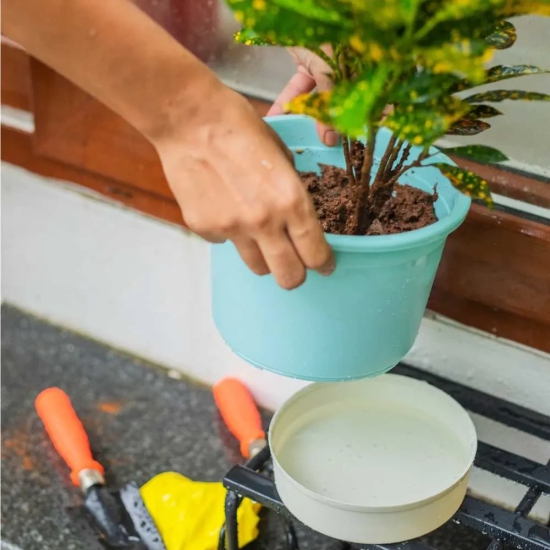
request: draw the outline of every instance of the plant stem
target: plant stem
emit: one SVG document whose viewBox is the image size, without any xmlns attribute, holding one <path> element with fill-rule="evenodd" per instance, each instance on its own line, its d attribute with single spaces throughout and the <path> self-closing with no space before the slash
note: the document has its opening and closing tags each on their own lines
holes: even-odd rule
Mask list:
<svg viewBox="0 0 550 550">
<path fill-rule="evenodd" d="M 383 179 L 384 174 L 386 173 L 388 164 L 391 158 L 395 151 L 396 147 L 395 147 L 397 139 L 396 135 L 392 135 L 388 143 L 387 147 L 379 165 L 375 180 L 376 181 Z"/>
<path fill-rule="evenodd" d="M 353 168 L 349 139 L 345 135 L 343 138 L 343 147 L 346 165 L 346 171 L 350 184 L 355 185 L 356 181 Z"/>
<path fill-rule="evenodd" d="M 408 143 L 403 150 L 402 155 L 398 163 L 395 168 L 392 172 L 391 175 L 392 179 L 394 178 L 395 174 L 399 173 L 399 175 L 401 175 L 403 167 L 409 156 L 412 146 L 412 144 Z M 420 160 L 420 155 L 419 158 Z"/>
<path fill-rule="evenodd" d="M 371 121 L 367 127 L 367 141 L 364 153 L 363 166 L 362 164 L 360 181 L 357 187 L 356 200 L 354 216 L 354 233 L 359 234 L 364 227 L 365 217 L 367 213 L 367 206 L 370 189 L 370 179 L 374 158 L 374 152 L 376 132 Z"/>
<path fill-rule="evenodd" d="M 382 181 L 388 180 L 391 175 L 393 166 L 401 150 L 405 140 L 398 140 L 397 144 L 395 145 L 382 175 Z"/>
<path fill-rule="evenodd" d="M 423 161 L 430 156 L 428 150 L 424 150 L 418 157 L 415 161 L 408 165 L 403 167 L 403 166 L 398 170 L 396 170 L 389 181 L 389 183 L 395 184 L 400 176 L 402 175 L 410 169 L 421 166 L 422 161 Z"/>
</svg>

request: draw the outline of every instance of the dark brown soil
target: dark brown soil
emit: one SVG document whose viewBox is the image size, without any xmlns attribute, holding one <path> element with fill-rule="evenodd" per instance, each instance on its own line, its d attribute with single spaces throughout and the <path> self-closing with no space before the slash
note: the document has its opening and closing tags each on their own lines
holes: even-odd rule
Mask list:
<svg viewBox="0 0 550 550">
<path fill-rule="evenodd" d="M 321 165 L 321 176 L 313 172 L 302 173 L 301 177 L 313 199 L 318 217 L 325 232 L 335 234 L 353 234 L 353 222 L 354 200 L 356 189 L 354 185 L 349 183 L 349 179 L 344 169 L 328 165 Z M 377 212 L 373 212 L 365 233 L 367 235 L 380 235 L 401 233 L 425 227 L 437 221 L 434 209 L 434 203 L 438 196 L 407 185 L 396 185 L 394 193 Z M 361 166 L 363 152 L 360 147 L 352 152 L 353 163 L 356 168 Z"/>
</svg>

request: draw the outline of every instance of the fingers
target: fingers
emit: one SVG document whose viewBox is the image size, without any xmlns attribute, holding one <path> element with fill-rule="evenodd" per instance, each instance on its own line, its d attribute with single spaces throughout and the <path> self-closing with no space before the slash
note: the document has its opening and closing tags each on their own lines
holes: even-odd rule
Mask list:
<svg viewBox="0 0 550 550">
<path fill-rule="evenodd" d="M 266 232 L 258 237 L 258 243 L 264 259 L 270 271 L 277 282 L 283 288 L 289 290 L 293 289 L 301 285 L 306 280 L 306 269 L 284 230 L 280 230 L 275 232 Z"/>
<path fill-rule="evenodd" d="M 328 64 L 322 59 L 310 51 L 303 48 L 294 48 L 289 51 L 298 65 L 298 71 L 290 80 L 268 112 L 266 116 L 271 116 L 280 115 L 285 113 L 285 105 L 297 96 L 305 93 L 309 93 L 315 89 L 320 92 L 329 91 L 333 88 L 333 82 L 330 74 L 331 70 Z M 320 140 L 326 145 L 331 147 L 339 144 L 340 140 L 340 136 L 331 127 L 321 123 L 317 123 L 317 130 Z"/>
<path fill-rule="evenodd" d="M 267 264 L 257 243 L 252 239 L 244 237 L 234 237 L 232 240 L 236 247 L 243 261 L 244 261 L 251 271 L 258 275 L 266 275 L 270 273 L 270 269 Z"/>
<path fill-rule="evenodd" d="M 214 234 L 210 232 L 203 232 L 199 233 L 191 229 L 185 219 L 182 211 L 182 224 L 185 229 L 194 233 L 204 240 L 211 243 L 216 244 L 220 244 L 225 243 L 227 239 L 223 237 Z"/>
<path fill-rule="evenodd" d="M 300 205 L 294 208 L 289 219 L 287 231 L 295 249 L 303 262 L 308 267 L 317 271 L 321 274 L 327 276 L 331 274 L 335 268 L 335 261 L 334 254 L 330 246 L 326 240 L 325 236 L 316 216 L 309 197 Z"/>
<path fill-rule="evenodd" d="M 291 78 L 268 112 L 266 116 L 273 116 L 280 115 L 285 113 L 285 105 L 300 94 L 311 92 L 315 87 L 315 80 L 308 74 L 299 68 L 298 72 Z"/>
<path fill-rule="evenodd" d="M 334 129 L 329 126 L 319 122 L 317 122 L 317 132 L 320 140 L 327 146 L 332 147 L 337 146 L 340 142 L 340 136 Z"/>
<path fill-rule="evenodd" d="M 317 91 L 324 92 L 332 90 L 333 86 L 333 82 L 330 75 L 330 67 L 322 59 L 312 53 L 303 60 L 308 63 L 306 66 L 307 71 L 311 74 L 315 82 Z M 338 145 L 340 141 L 340 136 L 330 126 L 317 122 L 317 130 L 320 140 L 326 145 L 330 147 Z"/>
</svg>

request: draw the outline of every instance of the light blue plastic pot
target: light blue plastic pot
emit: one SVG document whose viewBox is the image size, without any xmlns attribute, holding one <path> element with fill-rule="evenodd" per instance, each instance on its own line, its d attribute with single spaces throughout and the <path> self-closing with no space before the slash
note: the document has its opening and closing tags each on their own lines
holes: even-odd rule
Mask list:
<svg viewBox="0 0 550 550">
<path fill-rule="evenodd" d="M 407 233 L 381 236 L 345 236 L 328 234 L 327 238 L 336 253 L 337 270 L 328 278 L 310 271 L 303 286 L 291 291 L 281 290 L 271 275 L 260 277 L 248 270 L 232 243 L 212 246 L 211 257 L 213 315 L 218 331 L 233 351 L 252 365 L 290 377 L 318 381 L 334 381 L 376 376 L 390 370 L 408 353 L 416 338 L 447 236 L 463 222 L 469 209 L 471 200 L 456 190 L 437 168 L 427 167 L 406 173 L 400 181 L 431 192 L 436 184 L 439 197 L 435 205 L 438 221 L 433 225 Z M 296 167 L 302 171 L 318 171 L 318 163 L 345 166 L 342 148 L 327 148 L 319 143 L 314 121 L 306 116 L 290 116 L 269 117 L 268 123 L 295 153 Z M 377 137 L 375 156 L 379 162 L 390 136 L 390 131 L 382 130 Z M 440 152 L 431 162 L 451 162 Z M 412 149 L 411 159 L 421 151 Z"/>
</svg>

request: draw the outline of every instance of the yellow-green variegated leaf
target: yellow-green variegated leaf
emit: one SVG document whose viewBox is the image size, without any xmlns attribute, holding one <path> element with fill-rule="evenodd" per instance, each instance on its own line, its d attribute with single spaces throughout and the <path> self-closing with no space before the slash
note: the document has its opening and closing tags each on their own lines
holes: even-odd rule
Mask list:
<svg viewBox="0 0 550 550">
<path fill-rule="evenodd" d="M 515 65 L 511 66 L 499 65 L 493 67 L 487 71 L 487 74 L 484 83 L 492 83 L 516 77 L 548 73 L 550 71 L 531 65 Z"/>
<path fill-rule="evenodd" d="M 497 25 L 494 31 L 489 35 L 485 39 L 488 44 L 493 47 L 500 50 L 509 48 L 514 44 L 517 38 L 517 32 L 513 24 L 508 21 L 500 21 Z"/>
<path fill-rule="evenodd" d="M 453 85 L 451 89 L 452 93 L 458 92 L 484 84 L 492 83 L 523 76 L 548 73 L 550 71 L 531 65 L 514 65 L 512 66 L 498 65 L 487 70 L 483 81 L 474 85 L 465 79 L 462 80 Z"/>
<path fill-rule="evenodd" d="M 550 2 L 547 0 L 506 0 L 495 10 L 497 15 L 503 17 L 509 17 L 521 15 L 533 15 L 550 16 Z"/>
<path fill-rule="evenodd" d="M 391 130 L 400 139 L 408 141 L 414 145 L 428 146 L 447 132 L 447 130 L 469 110 L 469 106 L 463 102 L 451 96 L 447 96 L 442 98 L 417 105 L 397 106 L 393 112 L 385 119 L 383 124 Z"/>
<path fill-rule="evenodd" d="M 354 14 L 354 18 L 358 21 L 375 23 L 377 27 L 384 29 L 388 29 L 410 24 L 414 21 L 415 15 L 421 0 L 338 0 L 341 6 L 349 6 Z"/>
<path fill-rule="evenodd" d="M 489 185 L 487 181 L 474 173 L 470 171 L 462 169 L 458 167 L 442 163 L 438 163 L 434 165 L 449 179 L 453 186 L 466 195 L 474 199 L 478 199 L 484 202 L 489 208 L 493 208 L 493 202 Z"/>
<path fill-rule="evenodd" d="M 473 105 L 473 108 L 464 116 L 470 120 L 491 118 L 497 116 L 503 115 L 503 113 L 494 107 L 490 105 L 481 104 Z"/>
<path fill-rule="evenodd" d="M 255 32 L 249 29 L 243 29 L 234 34 L 235 42 L 247 45 L 254 45 L 259 46 L 274 45 L 273 43 L 266 40 L 261 37 Z"/>
<path fill-rule="evenodd" d="M 378 63 L 388 60 L 398 60 L 402 54 L 395 48 L 393 44 L 386 44 L 374 38 L 374 32 L 367 37 L 363 38 L 357 33 L 353 33 L 349 39 L 349 47 L 364 61 Z"/>
<path fill-rule="evenodd" d="M 388 69 L 386 65 L 380 64 L 369 68 L 360 76 L 353 81 L 343 81 L 338 83 L 332 92 L 330 113 L 334 126 L 340 131 L 353 137 L 358 137 L 364 135 L 365 127 L 370 119 L 373 111 L 376 107 L 380 106 L 380 111 L 386 105 L 382 96 L 388 75 Z"/>
<path fill-rule="evenodd" d="M 464 146 L 460 146 L 448 148 L 442 148 L 441 151 L 448 155 L 456 155 L 465 159 L 483 163 L 497 163 L 507 161 L 508 157 L 495 148 L 483 145 L 468 145 Z"/>
<path fill-rule="evenodd" d="M 485 70 L 484 65 L 492 58 L 493 52 L 483 40 L 473 40 L 465 39 L 455 43 L 448 43 L 436 47 L 419 50 L 418 55 L 418 60 L 419 64 L 435 73 L 445 73 L 462 74 L 470 81 L 476 83 L 483 82 L 485 75 Z"/>
<path fill-rule="evenodd" d="M 307 16 L 282 6 L 271 0 L 226 0 L 234 13 L 235 17 L 245 29 L 255 32 L 262 40 L 271 44 L 278 44 L 288 46 L 302 46 L 310 48 L 327 43 L 340 43 L 346 41 L 353 27 L 352 20 L 348 19 L 336 22 L 318 20 L 311 16 Z"/>
<path fill-rule="evenodd" d="M 316 21 L 332 23 L 340 23 L 344 21 L 348 15 L 342 9 L 338 9 L 338 3 L 333 0 L 317 1 L 319 0 L 266 0 L 264 1 L 272 3 L 289 10 Z M 262 0 L 256 0 L 257 3 Z"/>
<path fill-rule="evenodd" d="M 450 126 L 446 133 L 448 135 L 470 136 L 479 134 L 480 133 L 491 128 L 490 124 L 484 121 L 475 119 L 470 119 L 467 114 L 466 117 L 460 119 Z"/>
<path fill-rule="evenodd" d="M 491 91 L 483 92 L 469 96 L 464 100 L 471 103 L 490 102 L 498 102 L 506 100 L 544 101 L 550 101 L 550 95 L 537 92 L 530 92 L 522 90 L 493 90 Z"/>
<path fill-rule="evenodd" d="M 440 22 L 454 20 L 459 20 L 482 13 L 492 8 L 495 3 L 505 3 L 501 0 L 474 0 L 454 0 L 440 3 L 439 9 L 434 13 L 432 21 L 439 23 Z M 432 27 L 435 23 L 431 23 Z"/>
<path fill-rule="evenodd" d="M 420 72 L 415 70 L 401 79 L 391 92 L 387 102 L 393 104 L 398 103 L 402 104 L 415 103 L 422 103 L 450 93 L 452 89 L 461 81 L 458 77 L 452 74 L 446 73 L 435 74 L 429 71 L 424 71 Z"/>
<path fill-rule="evenodd" d="M 326 124 L 330 124 L 332 121 L 330 115 L 330 101 L 332 92 L 328 91 L 323 92 L 306 94 L 301 94 L 293 99 L 284 106 L 285 111 L 293 113 L 306 115 Z"/>
</svg>

